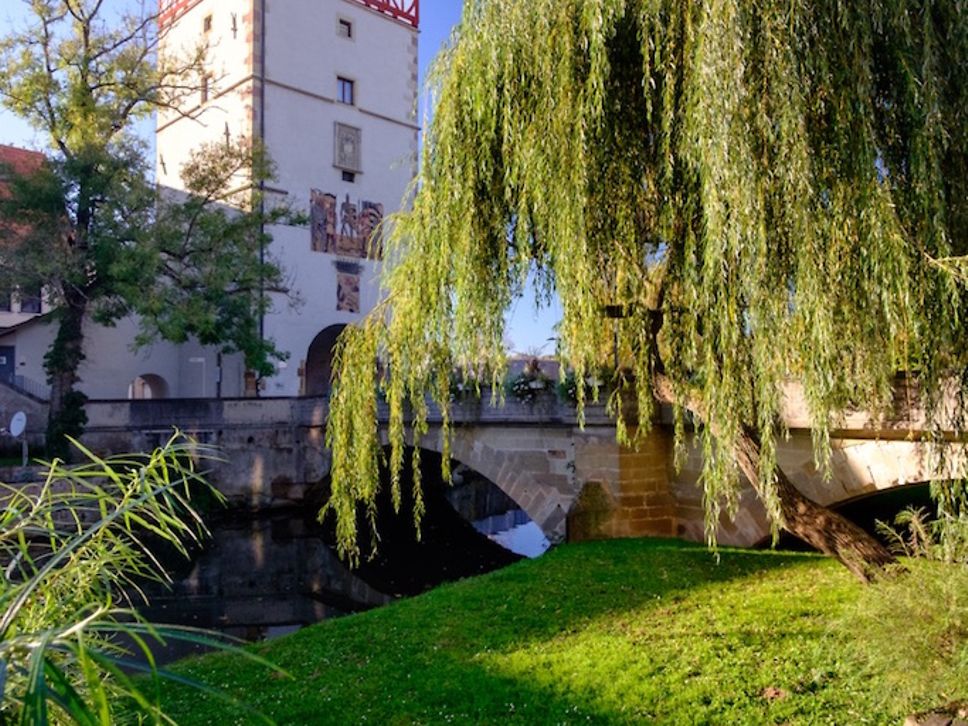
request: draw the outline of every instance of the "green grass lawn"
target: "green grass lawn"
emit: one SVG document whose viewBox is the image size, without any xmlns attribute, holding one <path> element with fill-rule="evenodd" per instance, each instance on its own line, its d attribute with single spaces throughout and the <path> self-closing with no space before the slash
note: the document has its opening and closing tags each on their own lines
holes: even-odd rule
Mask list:
<svg viewBox="0 0 968 726">
<path fill-rule="evenodd" d="M 220 654 L 181 662 L 175 670 L 234 694 L 283 724 L 519 723 L 523 724 L 636 723 L 695 724 L 899 724 L 909 711 L 852 662 L 850 638 L 833 625 L 862 589 L 839 564 L 812 555 L 723 550 L 719 564 L 708 550 L 672 541 L 629 540 L 562 546 L 538 560 L 522 562 L 490 575 L 445 586 L 426 594 L 363 614 L 327 622 L 256 647 L 294 676 L 290 681 L 232 655 Z M 254 718 L 199 693 L 172 687 L 167 701 L 173 715 L 183 724 L 255 723 Z"/>
</svg>

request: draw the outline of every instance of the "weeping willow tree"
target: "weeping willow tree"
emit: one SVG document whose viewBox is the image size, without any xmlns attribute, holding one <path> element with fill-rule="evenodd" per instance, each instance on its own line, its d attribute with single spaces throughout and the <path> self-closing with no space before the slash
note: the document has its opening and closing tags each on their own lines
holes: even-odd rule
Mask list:
<svg viewBox="0 0 968 726">
<path fill-rule="evenodd" d="M 816 462 L 829 473 L 830 433 L 838 412 L 854 405 L 885 412 L 899 372 L 906 372 L 930 418 L 944 406 L 962 432 L 968 379 L 968 295 L 961 279 L 968 250 L 968 15 L 961 0 L 708 0 L 466 0 L 462 24 L 437 62 L 431 85 L 436 106 L 410 208 L 396 217 L 387 246 L 386 301 L 341 340 L 328 434 L 334 452 L 331 501 L 343 554 L 358 557 L 357 509 L 374 514 L 379 480 L 378 395 L 388 400 L 392 499 L 399 504 L 405 438 L 426 432 L 429 398 L 449 421 L 448 379 L 453 370 L 490 370 L 496 381 L 506 368 L 502 338 L 505 310 L 534 269 L 542 288 L 561 297 L 560 354 L 580 380 L 598 364 L 614 332 L 602 309 L 621 306 L 617 343 L 624 366 L 616 374 L 610 405 L 622 442 L 633 444 L 649 431 L 658 403 L 672 405 L 679 451 L 693 425 L 705 456 L 701 479 L 710 535 L 722 512 L 735 510 L 742 472 L 758 493 L 773 521 L 840 560 L 864 579 L 891 561 L 891 554 L 856 527 L 800 494 L 776 463 L 784 389 L 792 382 L 801 385 L 813 425 Z M 418 480 L 414 499 L 417 519 L 421 512 Z"/>
</svg>

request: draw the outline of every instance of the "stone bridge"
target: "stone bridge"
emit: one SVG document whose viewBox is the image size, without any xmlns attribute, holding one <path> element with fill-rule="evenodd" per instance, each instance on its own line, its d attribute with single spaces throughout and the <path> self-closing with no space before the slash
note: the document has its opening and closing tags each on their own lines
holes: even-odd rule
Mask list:
<svg viewBox="0 0 968 726">
<path fill-rule="evenodd" d="M 704 539 L 701 492 L 697 485 L 702 453 L 693 445 L 680 471 L 673 466 L 671 427 L 661 420 L 638 451 L 620 447 L 615 442 L 615 428 L 601 406 L 588 406 L 584 428 L 579 427 L 573 407 L 550 396 L 529 404 L 512 401 L 497 409 L 476 401 L 453 408 L 452 459 L 482 474 L 515 500 L 552 540 L 654 535 Z M 212 476 L 232 503 L 257 509 L 302 501 L 309 487 L 327 477 L 330 461 L 324 443 L 328 406 L 326 398 L 104 401 L 89 403 L 86 443 L 101 452 L 150 448 L 169 435 L 174 425 L 222 448 L 227 461 L 216 466 Z M 888 488 L 968 475 L 968 452 L 964 443 L 948 442 L 943 463 L 931 448 L 915 440 L 924 423 L 916 416 L 898 416 L 874 423 L 865 413 L 846 415 L 833 435 L 832 478 L 825 482 L 814 466 L 809 425 L 795 392 L 789 396 L 785 420 L 792 434 L 779 448 L 780 465 L 804 493 L 823 504 L 837 504 Z M 723 544 L 752 545 L 770 532 L 765 514 L 750 489 L 745 491 L 736 521 L 721 523 L 720 540 Z M 431 432 L 417 444 L 424 449 L 441 452 L 440 420 L 431 416 Z"/>
</svg>

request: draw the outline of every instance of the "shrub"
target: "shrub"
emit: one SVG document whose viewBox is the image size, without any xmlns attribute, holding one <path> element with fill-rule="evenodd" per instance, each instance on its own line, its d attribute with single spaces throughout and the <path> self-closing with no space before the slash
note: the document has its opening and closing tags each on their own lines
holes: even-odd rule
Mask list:
<svg viewBox="0 0 968 726">
<path fill-rule="evenodd" d="M 0 514 L 0 634 L 0 723 L 46 724 L 52 721 L 111 725 L 126 715 L 157 722 L 166 720 L 158 703 L 159 678 L 171 677 L 155 665 L 150 644 L 177 639 L 233 650 L 254 658 L 220 636 L 195 629 L 152 625 L 139 615 L 130 598 L 139 594 L 139 580 L 166 581 L 166 574 L 152 554 L 148 541 L 163 542 L 186 554 L 186 544 L 207 533 L 190 500 L 193 487 L 217 494 L 196 470 L 196 462 L 213 456 L 213 452 L 175 435 L 153 454 L 102 459 L 73 442 L 87 462 L 69 469 L 55 459 L 42 482 L 18 486 L 0 485 L 4 508 Z M 133 678 L 137 672 L 147 673 L 147 681 Z M 151 684 L 151 696 L 141 688 Z"/>
<path fill-rule="evenodd" d="M 898 516 L 895 527 L 879 525 L 898 553 L 907 557 L 906 571 L 867 587 L 844 622 L 856 645 L 858 652 L 885 688 L 904 699 L 912 709 L 937 706 L 951 701 L 968 699 L 968 513 L 942 513 L 932 522 L 923 510 L 907 510 Z"/>
<path fill-rule="evenodd" d="M 448 382 L 449 390 L 449 398 L 451 402 L 476 401 L 481 400 L 482 390 L 487 384 L 487 379 L 481 374 L 455 369 L 451 374 Z"/>
</svg>

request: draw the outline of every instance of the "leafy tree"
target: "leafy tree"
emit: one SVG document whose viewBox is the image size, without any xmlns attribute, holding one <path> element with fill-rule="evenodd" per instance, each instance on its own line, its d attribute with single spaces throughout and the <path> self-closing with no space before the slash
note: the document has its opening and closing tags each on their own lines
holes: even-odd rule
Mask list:
<svg viewBox="0 0 968 726">
<path fill-rule="evenodd" d="M 188 95 L 197 93 L 206 72 L 204 46 L 176 58 L 160 52 L 166 28 L 158 28 L 156 12 L 141 4 L 125 10 L 102 0 L 30 0 L 29 26 L 0 40 L 0 103 L 35 125 L 52 147 L 48 162 L 39 172 L 14 178 L 0 210 L 4 219 L 17 221 L 17 226 L 6 225 L 7 242 L 2 248 L 4 286 L 43 281 L 58 318 L 58 332 L 44 362 L 52 387 L 48 440 L 54 454 L 66 452 L 65 435 L 77 435 L 84 425 L 83 396 L 76 388 L 85 345 L 83 321 L 89 317 L 105 325 L 135 313 L 141 322 L 140 344 L 159 337 L 180 343 L 193 336 L 204 344 L 244 353 L 249 368 L 265 373 L 280 354 L 260 335 L 258 321 L 267 306 L 266 290 L 284 291 L 281 269 L 263 254 L 268 239 L 263 228 L 290 216 L 286 209 L 267 205 L 258 192 L 259 182 L 271 176 L 271 165 L 261 145 L 245 139 L 201 147 L 182 171 L 183 191 L 159 190 L 153 184 L 144 142 L 136 136 L 134 125 L 161 108 L 180 114 Z"/>
<path fill-rule="evenodd" d="M 432 85 L 437 100 L 411 210 L 398 216 L 387 250 L 386 303 L 343 339 L 328 435 L 334 450 L 332 498 L 343 553 L 357 555 L 356 504 L 373 505 L 379 464 L 373 358 L 386 358 L 381 380 L 390 406 L 391 469 L 401 469 L 406 409 L 416 436 L 426 430 L 427 390 L 447 417 L 446 379 L 452 368 L 503 370 L 502 315 L 531 268 L 561 299 L 560 351 L 580 381 L 598 362 L 614 330 L 602 311 L 618 311 L 618 346 L 623 363 L 610 404 L 623 442 L 647 436 L 658 401 L 672 406 L 680 451 L 690 413 L 704 454 L 702 477 L 710 538 L 722 511 L 735 509 L 742 471 L 776 523 L 842 561 L 865 580 L 893 559 L 884 547 L 842 518 L 802 496 L 776 464 L 784 389 L 791 381 L 801 385 L 813 424 L 817 464 L 829 472 L 830 434 L 838 412 L 851 405 L 887 411 L 901 370 L 931 420 L 947 405 L 950 424 L 964 432 L 968 352 L 966 291 L 956 280 L 968 252 L 968 18 L 960 1 L 871 0 L 846 3 L 830 0 L 467 0 L 460 29 L 437 63 Z M 619 402 L 632 396 L 638 415 L 626 421 Z"/>
</svg>

